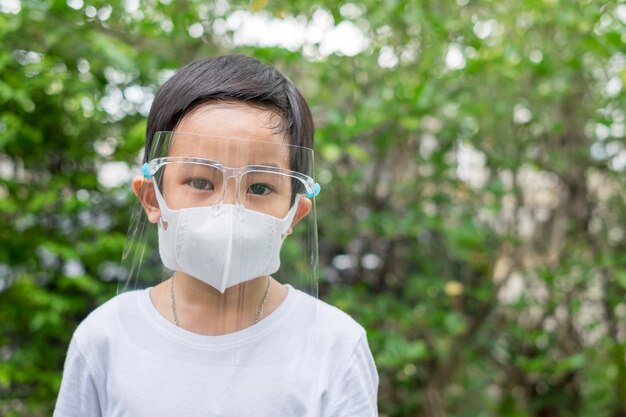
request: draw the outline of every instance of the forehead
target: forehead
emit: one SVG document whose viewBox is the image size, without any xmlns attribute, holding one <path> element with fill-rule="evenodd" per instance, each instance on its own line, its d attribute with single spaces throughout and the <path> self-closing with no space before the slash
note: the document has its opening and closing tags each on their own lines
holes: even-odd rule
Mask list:
<svg viewBox="0 0 626 417">
<path fill-rule="evenodd" d="M 289 168 L 289 145 L 287 137 L 275 128 L 280 120 L 278 115 L 269 110 L 261 109 L 244 104 L 219 103 L 203 105 L 183 117 L 175 129 L 170 142 L 168 156 L 179 157 L 195 157 L 216 160 L 232 167 L 255 164 L 278 166 L 282 168 Z"/>
</svg>

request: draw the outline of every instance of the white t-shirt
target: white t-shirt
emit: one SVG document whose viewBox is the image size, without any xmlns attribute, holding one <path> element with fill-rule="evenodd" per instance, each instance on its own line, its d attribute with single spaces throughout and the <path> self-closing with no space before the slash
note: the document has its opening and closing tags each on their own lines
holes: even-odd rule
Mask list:
<svg viewBox="0 0 626 417">
<path fill-rule="evenodd" d="M 161 316 L 152 304 L 148 290 L 130 292 L 114 298 L 91 313 L 76 330 L 67 355 L 61 388 L 54 413 L 55 417 L 75 416 L 190 417 L 232 416 L 236 417 L 377 416 L 377 399 L 378 375 L 368 346 L 364 329 L 346 314 L 289 286 L 288 296 L 275 311 L 257 324 L 237 332 L 221 336 L 204 336 L 195 334 L 174 325 Z M 315 319 L 307 323 L 300 310 L 313 302 L 315 306 Z"/>
</svg>

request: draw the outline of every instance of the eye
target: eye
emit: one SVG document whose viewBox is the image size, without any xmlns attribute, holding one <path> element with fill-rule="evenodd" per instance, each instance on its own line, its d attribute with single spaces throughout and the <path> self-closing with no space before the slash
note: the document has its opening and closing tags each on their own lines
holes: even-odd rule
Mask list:
<svg viewBox="0 0 626 417">
<path fill-rule="evenodd" d="M 191 187 L 191 188 L 199 190 L 213 190 L 214 188 L 213 183 L 209 180 L 205 178 L 197 177 L 189 179 L 186 183 Z"/>
<path fill-rule="evenodd" d="M 249 193 L 256 195 L 266 195 L 272 192 L 272 187 L 266 184 L 258 183 L 251 185 L 248 190 Z"/>
</svg>

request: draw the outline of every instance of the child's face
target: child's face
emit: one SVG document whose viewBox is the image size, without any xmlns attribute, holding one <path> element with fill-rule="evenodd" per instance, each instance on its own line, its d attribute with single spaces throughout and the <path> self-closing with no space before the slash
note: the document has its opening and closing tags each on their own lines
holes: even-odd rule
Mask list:
<svg viewBox="0 0 626 417">
<path fill-rule="evenodd" d="M 239 178 L 239 185 L 237 189 L 235 178 L 229 178 L 224 189 L 224 172 L 228 175 L 235 169 L 253 165 L 260 165 L 286 170 L 290 169 L 290 154 L 288 139 L 282 134 L 276 133 L 277 115 L 268 110 L 263 110 L 243 104 L 221 103 L 201 106 L 184 117 L 175 129 L 168 153 L 168 158 L 200 158 L 213 161 L 223 165 L 221 171 L 209 163 L 175 163 L 167 164 L 161 168 L 160 188 L 166 203 L 171 210 L 212 205 L 221 201 L 225 204 L 238 203 L 244 207 L 280 218 L 286 216 L 293 202 L 292 177 L 264 172 L 246 171 Z M 294 224 L 307 214 L 311 207 L 311 201 L 302 197 L 298 202 Z M 150 209 L 144 204 L 151 222 L 158 221 L 159 215 L 157 206 Z"/>
</svg>

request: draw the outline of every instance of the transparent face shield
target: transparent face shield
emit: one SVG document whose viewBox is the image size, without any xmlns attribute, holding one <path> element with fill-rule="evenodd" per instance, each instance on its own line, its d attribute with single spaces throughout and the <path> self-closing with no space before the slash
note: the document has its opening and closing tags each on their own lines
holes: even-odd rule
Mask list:
<svg viewBox="0 0 626 417">
<path fill-rule="evenodd" d="M 313 150 L 271 140 L 259 141 L 173 132 L 158 132 L 153 139 L 149 160 L 142 168 L 143 180 L 137 191 L 138 201 L 134 210 L 123 258 L 123 266 L 127 274 L 119 283 L 119 292 L 145 288 L 158 286 L 170 296 L 161 305 L 161 316 L 179 326 L 211 335 L 224 335 L 252 329 L 276 318 L 299 319 L 302 343 L 306 340 L 308 326 L 314 321 L 317 292 L 317 233 L 314 198 L 320 189 L 313 179 Z M 230 348 L 215 355 L 202 355 L 202 361 L 227 361 L 242 364 L 284 360 L 285 353 L 265 351 L 259 342 L 255 355 Z M 190 299 L 207 311 L 206 315 L 184 314 L 192 310 L 183 304 Z M 303 292 L 313 297 L 302 298 L 309 301 L 294 306 L 290 304 L 291 292 Z M 142 334 L 136 341 L 147 346 L 156 341 Z M 299 342 L 288 342 L 285 346 L 295 348 Z M 294 309 L 286 315 L 282 314 L 286 308 Z M 128 329 L 135 334 L 141 329 Z"/>
</svg>

